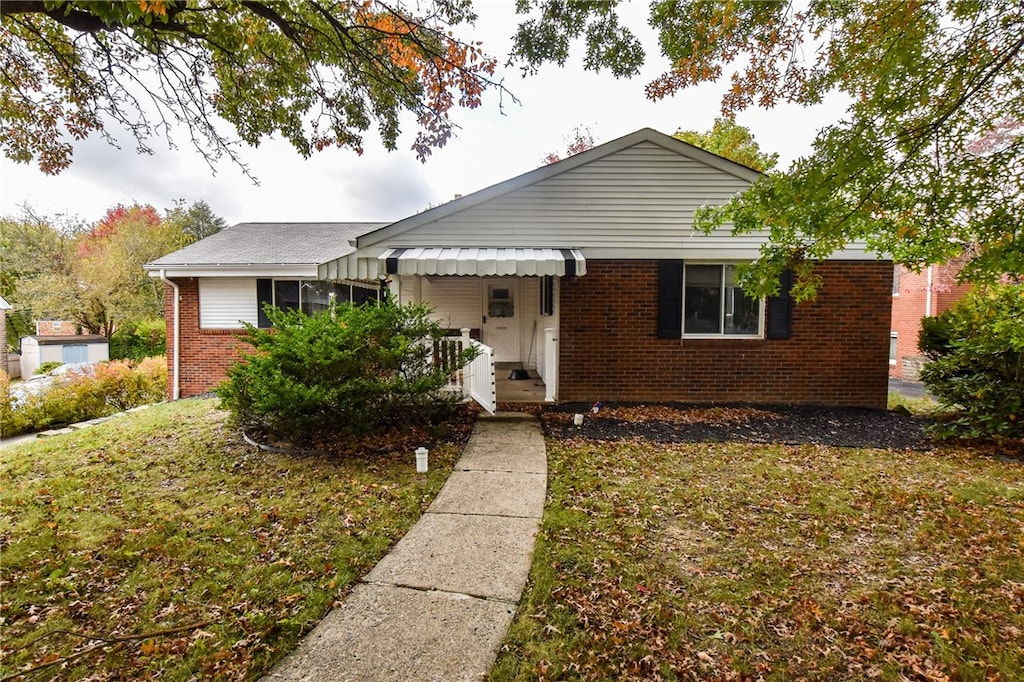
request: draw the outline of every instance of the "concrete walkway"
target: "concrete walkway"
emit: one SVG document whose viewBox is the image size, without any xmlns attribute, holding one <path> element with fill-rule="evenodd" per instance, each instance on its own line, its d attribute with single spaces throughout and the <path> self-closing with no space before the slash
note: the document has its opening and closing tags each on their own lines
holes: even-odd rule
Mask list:
<svg viewBox="0 0 1024 682">
<path fill-rule="evenodd" d="M 514 615 L 529 572 L 535 537 L 540 525 L 546 491 L 546 449 L 536 416 L 517 413 L 500 413 L 494 417 L 481 417 L 454 471 L 426 513 L 381 562 L 354 588 L 353 592 L 304 638 L 297 649 L 271 670 L 264 680 L 345 681 L 477 681 L 489 671 Z"/>
</svg>

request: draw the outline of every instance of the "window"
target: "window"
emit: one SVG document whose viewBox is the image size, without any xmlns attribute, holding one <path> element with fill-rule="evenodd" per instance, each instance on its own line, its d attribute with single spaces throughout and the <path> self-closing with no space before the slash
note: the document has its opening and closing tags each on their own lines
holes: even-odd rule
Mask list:
<svg viewBox="0 0 1024 682">
<path fill-rule="evenodd" d="M 892 296 L 900 296 L 900 287 L 901 265 L 894 265 L 893 276 Z"/>
<path fill-rule="evenodd" d="M 736 266 L 727 264 L 684 264 L 683 309 L 683 334 L 691 335 L 761 336 L 763 306 L 761 300 L 748 296 L 736 283 Z"/>
<path fill-rule="evenodd" d="M 318 280 L 281 280 L 259 279 L 257 282 L 258 326 L 264 328 L 271 326 L 263 308 L 268 303 L 282 310 L 300 310 L 308 316 L 329 308 L 332 301 L 361 305 L 369 301 L 376 302 L 380 300 L 380 287 L 368 284 L 351 282 L 342 283 Z"/>
<path fill-rule="evenodd" d="M 889 365 L 897 365 L 898 345 L 898 333 L 894 331 L 890 334 L 889 357 Z"/>
<path fill-rule="evenodd" d="M 515 316 L 515 306 L 511 289 L 505 286 L 488 285 L 488 309 L 487 316 L 493 318 L 509 318 Z"/>
</svg>

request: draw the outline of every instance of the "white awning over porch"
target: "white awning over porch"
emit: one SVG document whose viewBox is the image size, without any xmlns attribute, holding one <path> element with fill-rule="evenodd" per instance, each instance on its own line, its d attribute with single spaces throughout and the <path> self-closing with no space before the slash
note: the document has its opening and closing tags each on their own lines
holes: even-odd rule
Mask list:
<svg viewBox="0 0 1024 682">
<path fill-rule="evenodd" d="M 412 275 L 520 276 L 541 276 L 545 275 L 562 276 L 585 275 L 587 262 L 579 249 L 524 248 L 465 248 L 413 247 L 387 250 L 378 257 L 385 264 L 387 274 Z"/>
</svg>

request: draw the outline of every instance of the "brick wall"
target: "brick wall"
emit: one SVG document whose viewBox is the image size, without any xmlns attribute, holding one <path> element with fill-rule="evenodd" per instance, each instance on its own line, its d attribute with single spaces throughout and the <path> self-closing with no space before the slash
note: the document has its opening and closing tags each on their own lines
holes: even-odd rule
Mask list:
<svg viewBox="0 0 1024 682">
<path fill-rule="evenodd" d="M 35 322 L 36 330 L 36 334 L 42 336 L 72 336 L 82 334 L 81 328 L 75 322 L 64 320 L 41 320 Z"/>
<path fill-rule="evenodd" d="M 817 268 L 824 281 L 815 301 L 798 304 L 793 312 L 792 337 L 786 340 L 742 339 L 664 339 L 656 337 L 658 264 L 655 260 L 603 261 L 588 261 L 586 276 L 565 279 L 561 282 L 559 400 L 580 400 L 788 403 L 885 408 L 887 396 L 887 367 L 893 268 L 890 261 L 829 261 Z"/>
<path fill-rule="evenodd" d="M 198 279 L 174 279 L 180 290 L 180 352 L 181 360 L 179 370 L 180 397 L 190 397 L 209 392 L 225 379 L 227 369 L 237 359 L 239 349 L 243 344 L 238 340 L 239 330 L 209 329 L 199 329 L 199 306 Z M 167 321 L 169 396 L 173 393 L 173 299 L 174 289 L 168 285 L 165 289 L 165 317 Z"/>
<path fill-rule="evenodd" d="M 968 286 L 958 284 L 956 278 L 960 270 L 960 263 L 932 267 L 931 285 L 929 285 L 927 268 L 917 274 L 905 268 L 900 268 L 899 294 L 892 297 L 891 331 L 897 333 L 897 344 L 895 364 L 889 364 L 889 375 L 913 380 L 917 378 L 914 369 L 920 367 L 918 340 L 921 318 L 927 315 L 938 315 L 953 305 L 969 290 Z M 930 312 L 927 303 L 929 288 L 931 292 Z"/>
</svg>

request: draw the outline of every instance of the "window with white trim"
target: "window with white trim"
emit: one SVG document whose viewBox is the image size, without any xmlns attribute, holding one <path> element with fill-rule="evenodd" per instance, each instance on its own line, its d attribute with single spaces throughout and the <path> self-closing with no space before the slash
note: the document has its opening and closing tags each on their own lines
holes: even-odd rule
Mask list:
<svg viewBox="0 0 1024 682">
<path fill-rule="evenodd" d="M 380 286 L 356 282 L 334 282 L 318 280 L 285 280 L 257 279 L 257 300 L 259 320 L 259 327 L 271 327 L 264 311 L 264 305 L 268 303 L 282 310 L 293 310 L 300 309 L 308 316 L 327 309 L 334 302 L 343 302 L 360 305 L 369 301 L 376 302 L 380 300 Z"/>
<path fill-rule="evenodd" d="M 762 337 L 764 313 L 763 299 L 748 296 L 736 282 L 737 266 L 733 264 L 684 263 L 683 282 L 683 336 L 696 336 Z"/>
<path fill-rule="evenodd" d="M 898 356 L 898 334 L 896 331 L 892 331 L 890 335 L 889 356 L 889 365 L 896 365 Z"/>
</svg>

